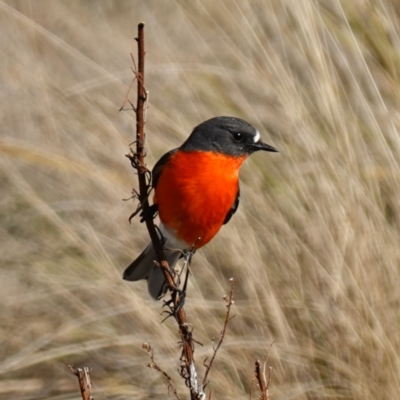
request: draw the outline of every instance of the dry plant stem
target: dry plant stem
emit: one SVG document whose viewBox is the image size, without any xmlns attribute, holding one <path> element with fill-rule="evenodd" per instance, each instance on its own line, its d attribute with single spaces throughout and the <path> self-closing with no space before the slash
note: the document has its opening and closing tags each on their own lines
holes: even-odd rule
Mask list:
<svg viewBox="0 0 400 400">
<path fill-rule="evenodd" d="M 272 372 L 272 367 L 268 367 L 269 371 L 268 378 L 266 386 L 266 399 L 268 400 L 269 396 L 268 395 L 268 391 L 270 383 Z"/>
<path fill-rule="evenodd" d="M 232 281 L 230 292 L 228 298 L 224 297 L 227 302 L 227 306 L 226 304 L 227 309 L 226 316 L 223 328 L 221 332 L 220 340 L 219 341 L 217 345 L 214 349 L 214 352 L 212 357 L 210 361 L 210 363 L 206 364 L 206 359 L 204 362 L 205 367 L 206 365 L 206 370 L 205 375 L 203 381 L 203 387 L 206 387 L 207 383 L 207 378 L 210 371 L 212 367 L 218 351 L 225 337 L 225 335 L 228 324 L 235 316 L 230 317 L 231 307 L 234 304 L 233 299 L 233 293 L 234 289 L 233 278 L 231 278 L 231 283 Z"/>
<path fill-rule="evenodd" d="M 83 400 L 93 400 L 93 397 L 91 395 L 91 383 L 89 371 L 88 367 L 74 369 L 72 365 L 68 365 L 72 373 L 78 377 L 79 389 L 80 387 L 81 395 Z"/>
<path fill-rule="evenodd" d="M 145 146 L 144 123 L 144 106 L 146 99 L 146 94 L 144 86 L 144 58 L 145 54 L 144 47 L 144 24 L 140 23 L 138 26 L 138 71 L 135 73 L 138 81 L 137 90 L 136 125 L 137 134 L 136 147 L 136 152 L 138 163 L 138 170 L 140 195 L 140 201 L 144 209 L 148 208 L 147 191 L 147 185 L 145 173 L 146 173 L 146 168 L 144 163 L 145 151 L 144 144 Z"/>
<path fill-rule="evenodd" d="M 145 56 L 144 39 L 144 23 L 140 23 L 138 26 L 138 36 L 137 40 L 138 44 L 138 69 L 136 72 L 136 77 L 138 82 L 137 87 L 137 105 L 135 110 L 136 116 L 137 133 L 136 138 L 136 149 L 137 165 L 139 185 L 139 199 L 143 212 L 146 212 L 149 207 L 148 194 L 148 185 L 146 178 L 147 169 L 144 162 L 145 154 L 145 133 L 144 135 L 145 111 L 146 94 L 145 85 L 144 60 Z M 164 253 L 162 244 L 157 234 L 153 220 L 149 219 L 146 219 L 146 225 L 158 258 L 169 285 L 174 288 L 174 282 L 169 272 L 169 268 Z"/>
<path fill-rule="evenodd" d="M 178 400 L 181 400 L 174 385 L 173 385 L 171 377 L 163 370 L 161 369 L 154 359 L 154 350 L 152 346 L 147 343 L 143 343 L 142 348 L 146 350 L 152 362 L 147 364 L 148 367 L 156 370 L 162 373 L 164 377 L 168 380 L 168 391 L 169 393 L 171 389 Z"/>
<path fill-rule="evenodd" d="M 260 360 L 256 360 L 255 365 L 255 370 L 256 378 L 258 382 L 260 393 L 260 399 L 263 400 L 268 400 L 269 398 L 268 394 L 268 390 L 270 382 L 272 369 L 273 368 L 269 367 L 269 374 L 267 382 L 266 380 L 265 373 L 262 372 L 262 368 Z"/>
<path fill-rule="evenodd" d="M 261 364 L 259 360 L 256 360 L 255 365 L 255 369 L 256 377 L 258 382 L 262 400 L 267 400 L 266 393 L 266 383 L 262 373 L 261 370 L 262 369 Z"/>
<path fill-rule="evenodd" d="M 144 162 L 145 154 L 145 136 L 144 132 L 145 114 L 145 105 L 147 94 L 145 90 L 144 58 L 145 54 L 144 41 L 144 23 L 138 24 L 138 69 L 136 73 L 137 83 L 137 105 L 135 110 L 136 114 L 137 127 L 136 150 L 136 155 L 138 163 L 139 195 L 140 203 L 145 214 L 149 206 L 148 197 L 147 195 L 149 186 L 146 180 L 147 169 Z M 197 382 L 194 359 L 193 358 L 194 345 L 192 339 L 191 332 L 186 322 L 186 316 L 183 307 L 179 307 L 180 301 L 180 295 L 178 294 L 175 300 L 175 317 L 179 325 L 179 329 L 183 348 L 181 358 L 186 372 L 184 375 L 186 382 L 190 389 L 192 399 L 198 399 L 201 391 L 197 386 Z M 157 233 L 154 223 L 152 219 L 146 219 L 146 225 L 163 272 L 169 286 L 173 290 L 177 290 L 166 259 L 161 241 Z"/>
</svg>

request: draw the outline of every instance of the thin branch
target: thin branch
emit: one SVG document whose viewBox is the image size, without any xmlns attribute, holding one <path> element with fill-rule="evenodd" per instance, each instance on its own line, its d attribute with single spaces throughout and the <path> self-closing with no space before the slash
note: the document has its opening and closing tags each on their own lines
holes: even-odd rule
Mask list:
<svg viewBox="0 0 400 400">
<path fill-rule="evenodd" d="M 90 378 L 89 368 L 87 367 L 74 369 L 72 365 L 68 365 L 71 371 L 78 379 L 79 387 L 81 392 L 82 400 L 93 400 L 93 397 L 91 395 L 91 386 L 92 386 Z"/>
<path fill-rule="evenodd" d="M 272 374 L 272 367 L 268 367 L 269 373 L 268 372 L 268 377 L 266 387 L 266 400 L 270 399 L 269 398 L 268 390 L 269 388 L 270 383 Z"/>
<path fill-rule="evenodd" d="M 126 111 L 130 109 L 124 109 L 125 104 L 128 102 L 132 105 L 129 99 L 128 98 L 129 95 L 134 82 L 135 82 L 136 78 L 136 76 L 135 75 L 132 79 L 127 91 L 124 101 L 122 105 L 119 110 L 120 111 Z M 134 110 L 134 107 L 131 108 Z"/>
<path fill-rule="evenodd" d="M 147 364 L 146 363 L 147 367 L 154 369 L 162 373 L 165 378 L 167 379 L 168 383 L 168 392 L 172 391 L 177 399 L 181 400 L 174 385 L 173 386 L 172 378 L 163 370 L 159 366 L 155 361 L 154 358 L 154 349 L 151 345 L 147 343 L 142 343 L 142 348 L 146 350 L 151 360 L 151 362 Z"/>
<path fill-rule="evenodd" d="M 150 206 L 148 196 L 150 185 L 151 173 L 146 167 L 144 160 L 145 156 L 145 135 L 144 131 L 145 117 L 145 103 L 147 99 L 147 93 L 145 89 L 145 59 L 144 36 L 144 23 L 138 24 L 138 69 L 134 72 L 137 79 L 137 104 L 135 109 L 136 117 L 136 153 L 129 157 L 131 161 L 133 168 L 137 170 L 139 183 L 139 198 L 142 210 L 145 214 Z M 156 230 L 154 223 L 152 219 L 146 219 L 146 225 L 161 266 L 168 283 L 171 287 L 175 286 L 173 280 L 169 274 L 169 267 L 164 253 L 162 244 Z"/>
<path fill-rule="evenodd" d="M 258 382 L 258 384 L 260 392 L 260 400 L 269 400 L 269 396 L 268 391 L 271 379 L 272 371 L 272 367 L 268 367 L 268 380 L 266 377 L 266 367 L 269 357 L 271 349 L 274 343 L 275 342 L 272 342 L 266 359 L 262 366 L 260 361 L 256 359 L 255 366 L 255 373 L 256 379 Z"/>
<path fill-rule="evenodd" d="M 227 310 L 223 328 L 221 332 L 220 339 L 217 345 L 214 349 L 214 352 L 210 362 L 207 365 L 205 359 L 204 364 L 206 366 L 206 370 L 205 375 L 203 381 L 203 387 L 206 387 L 207 383 L 207 378 L 210 371 L 212 367 L 218 351 L 225 337 L 226 330 L 229 322 L 234 318 L 234 316 L 230 317 L 231 308 L 234 303 L 233 299 L 233 295 L 234 287 L 233 278 L 230 278 L 231 286 L 229 296 L 224 295 L 224 300 L 226 301 L 227 305 L 226 304 Z"/>
<path fill-rule="evenodd" d="M 259 360 L 256 360 L 255 365 L 255 370 L 256 378 L 258 382 L 260 393 L 261 394 L 260 399 L 263 400 L 268 400 L 267 394 L 266 391 L 267 389 L 265 379 L 261 371 L 262 370 L 261 363 Z"/>
<path fill-rule="evenodd" d="M 152 218 L 146 218 L 145 223 L 157 256 L 158 261 L 168 285 L 168 287 L 172 292 L 173 306 L 170 307 L 172 314 L 175 318 L 179 326 L 182 347 L 181 362 L 181 374 L 190 390 L 192 400 L 196 400 L 205 397 L 201 387 L 197 383 L 197 377 L 193 355 L 194 351 L 194 342 L 192 338 L 192 333 L 186 321 L 186 316 L 183 306 L 182 292 L 176 286 L 167 261 L 165 255 L 162 241 L 158 234 Z M 150 206 L 148 197 L 151 184 L 151 175 L 146 167 L 144 160 L 145 156 L 145 138 L 144 127 L 147 109 L 148 93 L 145 88 L 145 78 L 144 61 L 145 57 L 144 36 L 144 23 L 138 24 L 138 59 L 137 70 L 134 62 L 133 72 L 137 81 L 137 105 L 135 107 L 130 103 L 133 110 L 136 114 L 136 153 L 129 156 L 133 168 L 138 172 L 139 188 L 139 199 L 143 215 L 148 215 L 148 210 Z M 126 97 L 126 101 L 130 102 L 128 98 Z M 138 212 L 138 208 L 134 213 Z"/>
</svg>

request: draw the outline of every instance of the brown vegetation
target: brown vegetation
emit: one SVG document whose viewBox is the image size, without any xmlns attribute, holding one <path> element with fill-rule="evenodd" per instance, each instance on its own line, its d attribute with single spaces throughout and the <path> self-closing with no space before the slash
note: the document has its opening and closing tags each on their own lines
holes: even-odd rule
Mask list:
<svg viewBox="0 0 400 400">
<path fill-rule="evenodd" d="M 1 49 L 0 226 L 0 304 L 0 398 L 59 399 L 77 398 L 77 383 L 66 365 L 92 367 L 93 398 L 166 398 L 166 384 L 163 376 L 147 368 L 148 354 L 141 348 L 144 341 L 156 348 L 156 362 L 173 380 L 178 371 L 176 324 L 170 319 L 161 326 L 160 305 L 148 298 L 145 283 L 122 282 L 121 272 L 149 240 L 145 227 L 136 220 L 126 221 L 135 206 L 119 200 L 128 197 L 137 179 L 124 155 L 134 138 L 135 114 L 117 113 L 132 77 L 129 65 L 138 21 L 145 21 L 147 30 L 146 87 L 151 94 L 146 131 L 148 135 L 147 160 L 150 168 L 163 153 L 183 142 L 192 127 L 215 115 L 233 115 L 245 118 L 259 129 L 263 138 L 281 151 L 277 157 L 253 156 L 241 170 L 241 204 L 238 212 L 212 243 L 195 255 L 185 308 L 198 341 L 205 345 L 196 347 L 197 361 L 212 356 L 212 337 L 218 338 L 225 315 L 223 300 L 229 277 L 235 276 L 235 317 L 209 377 L 214 399 L 249 398 L 255 359 L 266 357 L 274 340 L 269 362 L 273 370 L 269 399 L 398 399 L 400 394 L 399 277 L 400 248 L 399 101 L 400 17 L 397 2 L 290 0 L 167 2 L 139 1 L 65 2 L 29 2 L 7 1 L 0 3 Z M 178 393 L 186 393 L 182 381 L 174 380 Z"/>
</svg>

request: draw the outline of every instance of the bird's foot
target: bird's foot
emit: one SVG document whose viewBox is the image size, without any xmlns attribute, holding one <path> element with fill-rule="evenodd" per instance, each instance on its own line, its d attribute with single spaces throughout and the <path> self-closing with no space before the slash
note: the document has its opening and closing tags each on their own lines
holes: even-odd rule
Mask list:
<svg viewBox="0 0 400 400">
<path fill-rule="evenodd" d="M 151 220 L 155 218 L 157 214 L 158 210 L 158 204 L 152 204 L 152 205 L 148 207 L 145 211 L 143 210 L 140 214 L 140 222 L 142 223 L 148 220 Z"/>
<path fill-rule="evenodd" d="M 168 307 L 169 311 L 165 310 L 162 312 L 167 314 L 167 315 L 162 322 L 163 322 L 167 319 L 172 316 L 176 319 L 179 311 L 184 305 L 185 304 L 186 292 L 176 287 L 170 289 L 171 293 L 171 298 L 168 300 L 164 300 L 163 308 L 164 307 Z"/>
</svg>

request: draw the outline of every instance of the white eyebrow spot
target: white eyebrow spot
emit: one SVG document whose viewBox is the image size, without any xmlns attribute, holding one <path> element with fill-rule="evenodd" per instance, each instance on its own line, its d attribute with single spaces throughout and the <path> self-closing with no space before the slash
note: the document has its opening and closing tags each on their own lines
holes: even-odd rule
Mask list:
<svg viewBox="0 0 400 400">
<path fill-rule="evenodd" d="M 257 143 L 260 139 L 260 134 L 257 129 L 255 136 L 254 137 L 254 143 Z"/>
</svg>

